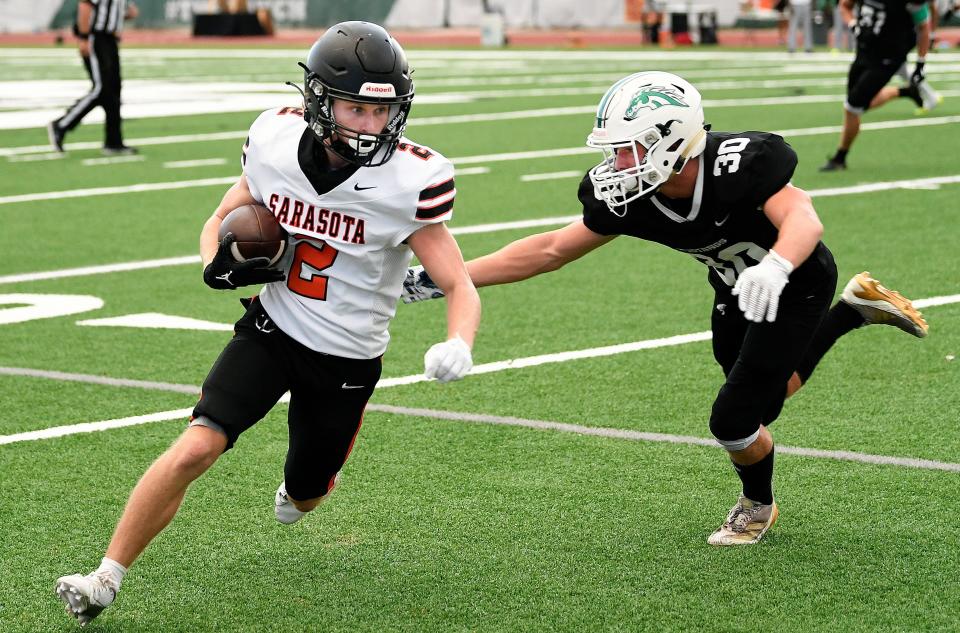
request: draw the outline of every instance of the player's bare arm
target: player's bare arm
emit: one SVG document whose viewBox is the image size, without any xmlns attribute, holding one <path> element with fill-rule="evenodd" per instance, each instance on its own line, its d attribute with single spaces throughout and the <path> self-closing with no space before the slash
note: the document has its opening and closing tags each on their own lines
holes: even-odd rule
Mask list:
<svg viewBox="0 0 960 633">
<path fill-rule="evenodd" d="M 495 285 L 521 281 L 545 272 L 556 270 L 568 263 L 581 257 L 596 248 L 612 240 L 616 236 L 604 236 L 593 232 L 579 220 L 563 228 L 526 237 L 515 241 L 495 252 L 467 262 L 466 269 L 475 287 Z M 429 268 L 424 273 L 424 266 L 409 267 L 401 299 L 407 304 L 441 297 L 445 294 L 433 278 Z"/>
<path fill-rule="evenodd" d="M 845 24 L 852 29 L 855 24 L 855 19 L 854 12 L 855 4 L 853 0 L 840 0 L 839 7 L 841 16 Z"/>
<path fill-rule="evenodd" d="M 774 226 L 778 228 L 778 238 L 772 248 L 795 267 L 800 266 L 813 251 L 823 234 L 823 226 L 816 213 L 809 195 L 805 191 L 788 183 L 785 187 L 768 199 L 763 208 L 765 214 Z"/>
<path fill-rule="evenodd" d="M 768 199 L 763 208 L 766 216 L 778 230 L 778 237 L 766 256 L 757 265 L 747 268 L 739 276 L 731 294 L 738 297 L 738 305 L 747 320 L 759 323 L 763 321 L 773 322 L 777 319 L 780 295 L 788 281 L 789 275 L 807 259 L 816 247 L 824 230 L 814 210 L 809 196 L 805 191 L 788 184 Z"/>
<path fill-rule="evenodd" d="M 612 240 L 616 236 L 603 236 L 588 229 L 580 219 L 562 228 L 547 232 L 533 235 L 513 242 L 491 254 L 467 262 L 467 269 L 475 286 L 479 287 L 520 281 L 547 272 L 554 271 Z"/>
<path fill-rule="evenodd" d="M 409 245 L 437 286 L 447 297 L 448 338 L 459 336 L 471 347 L 479 324 L 481 311 L 480 299 L 466 269 L 460 249 L 456 241 L 443 223 L 427 225 L 414 233 L 407 239 Z"/>
<path fill-rule="evenodd" d="M 925 18 L 917 26 L 917 41 L 916 46 L 918 58 L 925 58 L 930 48 L 930 44 L 931 24 L 929 18 Z"/>
</svg>

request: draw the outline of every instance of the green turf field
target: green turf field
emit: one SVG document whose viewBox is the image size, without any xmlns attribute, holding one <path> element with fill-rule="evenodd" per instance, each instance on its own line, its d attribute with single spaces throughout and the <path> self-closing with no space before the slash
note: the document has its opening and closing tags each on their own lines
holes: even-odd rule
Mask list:
<svg viewBox="0 0 960 633">
<path fill-rule="evenodd" d="M 285 405 L 280 404 L 192 487 L 178 517 L 133 567 L 116 602 L 87 628 L 94 631 L 816 631 L 955 631 L 960 629 L 960 529 L 960 360 L 959 165 L 960 56 L 936 53 L 928 64 L 930 80 L 947 98 L 937 110 L 919 117 L 904 99 L 867 114 L 846 172 L 824 175 L 815 171 L 837 144 L 848 59 L 844 56 L 652 51 L 410 51 L 419 96 L 406 135 L 453 158 L 459 172 L 453 228 L 468 259 L 577 215 L 578 178 L 600 155 L 581 150 L 598 99 L 614 79 L 642 68 L 677 71 L 701 87 L 714 130 L 778 130 L 801 156 L 794 183 L 812 194 L 842 281 L 864 269 L 918 302 L 931 326 L 922 342 L 893 328 L 873 326 L 843 338 L 772 428 L 779 447 L 775 485 L 782 518 L 760 545 L 742 550 L 714 549 L 705 543 L 736 499 L 740 484 L 706 425 L 722 377 L 706 337 L 712 298 L 702 265 L 662 247 L 622 238 L 559 272 L 515 285 L 481 289 L 485 317 L 474 349 L 475 375 L 447 386 L 418 381 L 424 351 L 445 335 L 443 301 L 398 307 L 383 376 L 332 502 L 291 527 L 275 522 L 272 505 L 286 450 Z M 200 228 L 238 172 L 246 129 L 261 109 L 298 101 L 281 82 L 297 79 L 298 50 L 124 50 L 126 141 L 142 150 L 133 159 L 100 160 L 101 123 L 92 120 L 67 137 L 67 157 L 50 156 L 43 125 L 84 92 L 84 72 L 70 49 L 0 49 L 0 331 L 0 632 L 75 630 L 52 591 L 57 576 L 96 568 L 132 485 L 179 433 L 200 384 L 240 314 L 239 293 L 215 292 L 202 283 L 196 245 Z M 95 321 L 151 313 L 203 321 L 199 329 L 97 325 Z M 81 425 L 118 420 L 117 427 L 91 433 Z"/>
</svg>

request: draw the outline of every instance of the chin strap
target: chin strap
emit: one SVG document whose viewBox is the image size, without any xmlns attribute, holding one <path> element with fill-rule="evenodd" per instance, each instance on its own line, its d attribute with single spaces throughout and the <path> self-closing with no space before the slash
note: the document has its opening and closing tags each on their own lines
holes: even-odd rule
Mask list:
<svg viewBox="0 0 960 633">
<path fill-rule="evenodd" d="M 675 173 L 679 173 L 683 168 L 691 157 L 689 154 L 700 142 L 706 134 L 706 128 L 702 128 L 694 136 L 681 153 L 674 165 L 673 170 Z"/>
<path fill-rule="evenodd" d="M 698 132 L 688 144 L 684 151 L 681 152 L 681 156 L 685 162 L 689 157 L 689 153 L 695 146 L 699 144 L 702 139 L 706 134 L 706 129 L 701 128 Z"/>
</svg>

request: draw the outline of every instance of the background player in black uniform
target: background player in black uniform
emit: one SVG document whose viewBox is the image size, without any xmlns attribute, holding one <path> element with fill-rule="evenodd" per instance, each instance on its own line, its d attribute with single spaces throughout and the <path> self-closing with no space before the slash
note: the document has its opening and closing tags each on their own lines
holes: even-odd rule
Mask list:
<svg viewBox="0 0 960 633">
<path fill-rule="evenodd" d="M 840 336 L 867 323 L 888 323 L 923 338 L 928 326 L 909 301 L 862 273 L 848 283 L 839 302 L 831 308 L 837 273 L 831 253 L 820 240 L 822 227 L 807 193 L 789 184 L 798 158 L 782 137 L 764 132 L 724 133 L 706 131 L 699 92 L 684 79 L 664 72 L 643 72 L 625 78 L 614 84 L 601 100 L 588 144 L 603 151 L 606 159 L 588 172 L 578 188 L 584 218 L 563 228 L 517 240 L 494 253 L 466 263 L 476 287 L 522 280 L 563 266 L 622 235 L 658 242 L 690 255 L 709 267 L 708 279 L 715 292 L 712 322 L 714 356 L 727 376 L 710 412 L 710 431 L 728 451 L 744 490 L 722 526 L 708 538 L 712 545 L 734 545 L 756 543 L 778 517 L 772 489 L 774 452 L 772 436 L 766 427 L 778 417 L 784 401 L 809 378 L 820 359 Z M 442 296 L 419 267 L 409 270 L 404 301 L 408 302 Z"/>
<path fill-rule="evenodd" d="M 102 153 L 109 156 L 135 154 L 138 150 L 124 144 L 122 135 L 121 100 L 122 81 L 118 42 L 124 19 L 135 19 L 140 13 L 135 3 L 125 0 L 79 0 L 74 31 L 78 39 L 78 49 L 92 84 L 90 91 L 68 109 L 62 117 L 47 125 L 48 138 L 54 150 L 60 153 L 64 151 L 64 136 L 76 127 L 88 113 L 98 106 L 103 108 L 105 115 L 105 135 Z"/>
<path fill-rule="evenodd" d="M 849 70 L 842 132 L 838 149 L 819 170 L 824 172 L 846 169 L 846 157 L 859 131 L 861 117 L 866 110 L 876 108 L 898 97 L 909 97 L 920 108 L 931 110 L 936 105 L 938 96 L 925 83 L 925 60 L 930 44 L 930 29 L 927 4 L 923 2 L 911 3 L 901 0 L 862 0 L 854 18 L 855 0 L 840 0 L 840 14 L 856 35 L 856 56 Z M 889 81 L 905 62 L 909 52 L 915 45 L 918 53 L 916 65 L 907 85 L 903 87 L 887 86 Z M 924 92 L 933 95 L 926 98 L 921 93 L 921 86 Z"/>
</svg>

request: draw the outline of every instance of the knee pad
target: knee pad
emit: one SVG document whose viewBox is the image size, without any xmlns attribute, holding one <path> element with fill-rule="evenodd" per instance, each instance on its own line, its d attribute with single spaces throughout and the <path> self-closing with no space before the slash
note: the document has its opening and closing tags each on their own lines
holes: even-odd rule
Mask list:
<svg viewBox="0 0 960 633">
<path fill-rule="evenodd" d="M 747 437 L 734 440 L 725 440 L 717 439 L 718 443 L 722 446 L 729 452 L 735 452 L 744 450 L 754 443 L 758 439 L 760 432 L 759 426 L 754 433 Z"/>
<path fill-rule="evenodd" d="M 723 385 L 714 403 L 709 424 L 711 432 L 720 444 L 728 451 L 738 451 L 747 448 L 758 438 L 762 419 L 752 411 L 752 407 L 728 385 Z"/>
<path fill-rule="evenodd" d="M 228 437 L 227 431 L 223 427 L 206 416 L 200 415 L 190 420 L 187 427 L 199 426 L 203 426 L 216 431 Z"/>
<path fill-rule="evenodd" d="M 862 115 L 866 112 L 869 107 L 869 103 L 867 106 L 857 106 L 853 105 L 848 101 L 844 101 L 844 109 L 848 112 L 855 115 Z"/>
</svg>

